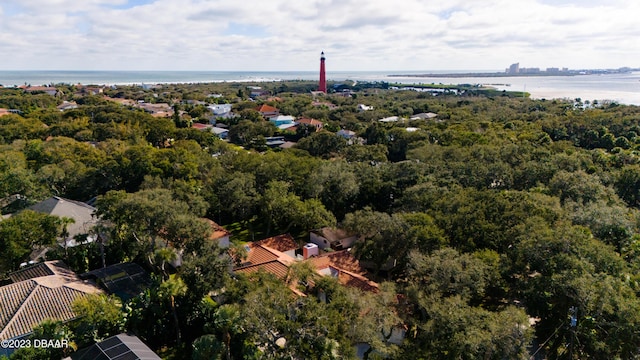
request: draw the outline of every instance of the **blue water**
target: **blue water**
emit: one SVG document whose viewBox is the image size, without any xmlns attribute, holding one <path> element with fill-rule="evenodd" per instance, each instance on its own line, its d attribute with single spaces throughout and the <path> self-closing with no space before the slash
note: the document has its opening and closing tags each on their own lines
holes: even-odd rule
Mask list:
<svg viewBox="0 0 640 360">
<path fill-rule="evenodd" d="M 588 100 L 613 100 L 620 103 L 640 105 L 640 73 L 613 74 L 603 75 L 561 76 L 478 78 L 436 78 L 388 77 L 388 74 L 416 74 L 427 73 L 431 71 L 415 71 L 411 72 L 394 70 L 370 72 L 354 71 L 327 72 L 327 79 L 335 81 L 355 80 L 360 81 L 384 81 L 408 84 L 414 83 L 459 84 L 463 83 L 492 85 L 500 89 L 529 92 L 533 98 L 564 98 Z M 136 84 L 229 82 L 240 82 L 294 80 L 315 80 L 319 77 L 316 71 L 259 72 L 247 71 L 234 71 L 230 72 L 218 71 L 0 71 L 0 84 L 8 87 L 26 84 L 40 85 L 64 83 L 68 84 L 103 85 Z M 470 71 L 442 71 L 441 73 L 467 73 Z"/>
</svg>

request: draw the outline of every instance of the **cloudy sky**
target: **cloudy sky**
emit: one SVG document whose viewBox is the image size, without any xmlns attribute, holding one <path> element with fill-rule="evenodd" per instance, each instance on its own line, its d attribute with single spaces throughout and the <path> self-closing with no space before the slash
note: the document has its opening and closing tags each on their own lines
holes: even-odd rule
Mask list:
<svg viewBox="0 0 640 360">
<path fill-rule="evenodd" d="M 501 70 L 518 61 L 522 67 L 615 68 L 625 66 L 640 67 L 640 29 L 637 18 L 640 13 L 640 1 L 634 0 L 289 0 L 0 0 L 0 70 L 203 70 L 292 71 L 317 70 L 320 50 L 326 51 L 328 71 L 378 70 Z"/>
</svg>

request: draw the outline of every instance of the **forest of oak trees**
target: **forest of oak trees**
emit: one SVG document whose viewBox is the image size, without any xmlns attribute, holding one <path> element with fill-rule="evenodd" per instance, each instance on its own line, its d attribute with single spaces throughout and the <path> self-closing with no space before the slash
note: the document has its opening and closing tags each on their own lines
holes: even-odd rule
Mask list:
<svg viewBox="0 0 640 360">
<path fill-rule="evenodd" d="M 354 89 L 351 97 L 338 93 L 312 98 L 313 82 L 259 83 L 271 96 L 250 101 L 245 83 L 166 85 L 150 90 L 132 86 L 105 88 L 103 95 L 74 95 L 75 86 L 59 85 L 62 96 L 24 93 L 21 89 L 0 88 L 0 107 L 22 111 L 0 117 L 0 199 L 20 193 L 20 199 L 1 210 L 17 214 L 0 222 L 0 279 L 25 261 L 34 247 L 54 245 L 65 220 L 21 209 L 51 196 L 95 202 L 103 232 L 110 235 L 104 249 L 107 265 L 132 260 L 153 272 L 153 283 L 144 293 L 125 303 L 113 296 L 87 297 L 73 305 L 81 317 L 67 324 L 50 321 L 39 325 L 33 336 L 72 339 L 79 348 L 126 330 L 135 334 L 165 359 L 354 359 L 356 344 L 370 344 L 366 358 L 419 359 L 634 359 L 640 357 L 640 217 L 640 108 L 611 102 L 579 99 L 537 100 L 501 93 L 432 94 L 392 90 L 380 84 Z M 304 297 L 295 296 L 287 284 L 266 273 L 233 275 L 225 251 L 207 242 L 209 227 L 197 220 L 204 216 L 233 230 L 233 245 L 287 232 L 304 243 L 311 229 L 338 225 L 360 236 L 352 253 L 370 265 L 370 277 L 381 284 L 377 294 L 342 287 L 331 277 L 316 277 Z M 191 122 L 208 122 L 206 106 L 186 100 L 231 103 L 238 117 L 227 120 L 230 142 L 221 141 L 212 133 L 191 128 Z M 61 259 L 79 274 L 103 266 L 98 243 L 63 250 L 57 247 L 47 253 L 47 259 Z M 317 132 L 305 127 L 283 134 L 254 110 L 262 102 L 277 107 L 284 114 L 321 120 L 325 128 Z M 168 103 L 178 112 L 172 117 L 156 118 L 139 109 L 109 101 L 106 97 Z M 59 359 L 71 350 L 21 349 L 11 359 Z M 267 148 L 264 138 L 280 134 L 298 144 L 285 150 Z M 436 113 L 436 119 L 381 123 L 376 120 L 388 116 L 406 117 L 423 112 Z M 385 341 L 396 325 L 406 329 L 405 341 L 399 346 Z M 183 264 L 177 271 L 166 265 L 177 251 L 184 253 Z M 154 250 L 148 244 L 161 237 L 176 251 Z M 61 112 L 55 108 L 64 100 L 76 100 L 78 108 Z M 342 128 L 356 132 L 356 140 L 349 141 L 334 133 Z M 292 267 L 299 277 L 314 277 L 310 269 Z M 360 103 L 374 107 L 371 111 L 357 112 Z M 321 289 L 327 300 L 315 296 Z M 287 345 L 274 342 L 282 336 Z"/>
</svg>

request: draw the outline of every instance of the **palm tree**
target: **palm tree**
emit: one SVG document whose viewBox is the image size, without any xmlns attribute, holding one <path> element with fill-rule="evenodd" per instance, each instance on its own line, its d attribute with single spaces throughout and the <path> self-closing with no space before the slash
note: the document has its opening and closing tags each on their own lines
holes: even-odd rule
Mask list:
<svg viewBox="0 0 640 360">
<path fill-rule="evenodd" d="M 181 334 L 178 317 L 175 304 L 175 297 L 184 295 L 187 291 L 187 287 L 181 278 L 175 275 L 172 275 L 165 281 L 160 285 L 160 289 L 159 293 L 162 297 L 166 297 L 170 302 L 170 304 L 175 324 L 176 329 L 177 343 L 180 344 L 181 342 Z"/>
<path fill-rule="evenodd" d="M 225 349 L 226 359 L 231 360 L 230 343 L 232 334 L 236 332 L 240 329 L 240 316 L 239 309 L 233 304 L 226 304 L 221 306 L 215 311 L 213 325 L 222 335 Z"/>
<path fill-rule="evenodd" d="M 68 251 L 68 238 L 70 234 L 69 235 L 68 229 L 68 225 L 75 223 L 75 219 L 68 217 L 61 217 L 59 221 L 59 224 L 61 228 L 60 235 L 60 236 L 64 241 L 65 256 L 66 258 L 67 263 L 69 262 Z"/>
<path fill-rule="evenodd" d="M 177 259 L 177 254 L 174 249 L 167 247 L 155 250 L 154 256 L 156 264 L 160 262 L 160 269 L 163 275 L 163 280 L 169 279 L 169 276 L 167 272 L 165 267 L 166 263 L 169 263 Z"/>
</svg>

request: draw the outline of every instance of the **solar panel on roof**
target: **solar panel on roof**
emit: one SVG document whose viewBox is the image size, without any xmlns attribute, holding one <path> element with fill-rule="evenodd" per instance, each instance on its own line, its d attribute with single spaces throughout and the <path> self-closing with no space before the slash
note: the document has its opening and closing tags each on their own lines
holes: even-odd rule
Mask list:
<svg viewBox="0 0 640 360">
<path fill-rule="evenodd" d="M 111 359 L 112 359 L 126 353 L 131 351 L 127 345 L 120 343 L 120 344 L 114 347 L 107 349 L 104 350 L 104 353 Z"/>
<path fill-rule="evenodd" d="M 82 350 L 78 351 L 78 355 L 74 354 L 73 359 L 80 360 L 109 360 L 107 356 L 104 354 L 102 352 L 98 347 L 94 345 L 88 349 L 83 353 Z M 77 358 L 75 357 L 78 356 Z"/>
<path fill-rule="evenodd" d="M 94 345 L 88 349 L 79 351 L 71 355 L 72 360 L 160 360 L 160 357 L 145 345 L 140 339 L 135 336 L 124 334 L 119 334 Z"/>
<path fill-rule="evenodd" d="M 127 352 L 129 353 L 122 354 L 119 356 L 115 358 L 112 358 L 112 360 L 137 360 L 141 359 L 139 356 L 132 352 Z"/>
<path fill-rule="evenodd" d="M 97 344 L 101 349 L 105 350 L 121 344 L 123 342 L 117 337 L 111 337 Z"/>
</svg>

